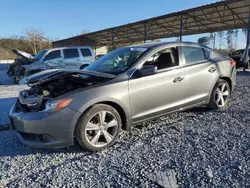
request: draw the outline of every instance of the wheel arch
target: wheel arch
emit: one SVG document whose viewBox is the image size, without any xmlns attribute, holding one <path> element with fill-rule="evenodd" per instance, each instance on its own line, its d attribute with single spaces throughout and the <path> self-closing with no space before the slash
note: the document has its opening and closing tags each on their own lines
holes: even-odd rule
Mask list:
<svg viewBox="0 0 250 188">
<path fill-rule="evenodd" d="M 80 69 L 84 69 L 86 67 L 90 65 L 90 63 L 88 62 L 84 62 L 86 63 L 82 63 L 80 66 Z"/>
<path fill-rule="evenodd" d="M 73 133 L 74 131 L 75 133 L 75 128 L 77 124 L 78 123 L 80 118 L 83 116 L 86 111 L 94 105 L 99 104 L 105 104 L 110 106 L 116 109 L 120 116 L 122 121 L 122 129 L 125 130 L 129 130 L 132 124 L 132 120 L 128 117 L 131 117 L 129 116 L 129 112 L 124 109 L 119 103 L 112 101 L 107 100 L 103 100 L 103 101 L 96 102 L 88 105 L 88 107 L 87 107 L 82 111 L 80 116 L 78 117 L 76 122 L 75 125 Z"/>
<path fill-rule="evenodd" d="M 122 121 L 122 129 L 125 130 L 129 130 L 130 126 L 130 124 L 128 120 L 128 119 L 127 115 L 128 116 L 123 108 L 118 104 L 114 102 L 108 101 L 103 101 L 95 104 L 105 104 L 111 106 L 116 109 L 120 116 Z"/>
<path fill-rule="evenodd" d="M 226 76 L 220 76 L 216 81 L 213 86 L 210 92 L 209 97 L 208 104 L 211 99 L 214 88 L 215 87 L 217 82 L 221 79 L 227 81 L 230 87 L 230 92 L 232 92 L 232 82 L 230 78 Z"/>
<path fill-rule="evenodd" d="M 222 76 L 218 79 L 221 79 L 227 81 L 228 85 L 229 83 L 230 89 L 230 93 L 232 90 L 232 81 L 229 77 L 223 76 Z"/>
</svg>

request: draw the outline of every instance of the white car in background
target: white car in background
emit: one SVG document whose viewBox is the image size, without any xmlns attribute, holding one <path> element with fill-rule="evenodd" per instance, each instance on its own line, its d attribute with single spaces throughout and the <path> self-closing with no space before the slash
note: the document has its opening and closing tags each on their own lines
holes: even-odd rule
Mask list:
<svg viewBox="0 0 250 188">
<path fill-rule="evenodd" d="M 95 54 L 92 48 L 87 46 L 80 46 L 76 47 L 65 47 L 55 48 L 43 50 L 41 52 L 37 53 L 42 55 L 38 57 L 40 58 L 35 58 L 37 55 L 33 59 L 32 63 L 20 65 L 15 68 L 14 78 L 16 82 L 19 82 L 22 78 L 33 74 L 44 70 L 53 69 L 83 69 L 94 61 L 95 61 Z M 22 58 L 25 54 L 27 57 L 25 56 L 29 60 L 33 58 L 33 56 L 27 53 L 22 53 Z"/>
</svg>

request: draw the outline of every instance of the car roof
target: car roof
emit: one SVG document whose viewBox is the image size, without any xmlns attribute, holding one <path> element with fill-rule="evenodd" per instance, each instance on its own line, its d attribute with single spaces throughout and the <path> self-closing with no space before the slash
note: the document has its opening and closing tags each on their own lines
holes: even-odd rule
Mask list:
<svg viewBox="0 0 250 188">
<path fill-rule="evenodd" d="M 46 49 L 47 50 L 56 50 L 65 49 L 78 48 L 86 48 L 93 49 L 89 46 L 69 46 L 65 47 L 61 47 Z"/>
<path fill-rule="evenodd" d="M 201 45 L 197 43 L 191 42 L 152 42 L 148 43 L 138 44 L 127 46 L 130 47 L 146 48 L 159 47 L 169 45 L 174 45 L 178 46 L 185 45 L 197 46 L 210 49 L 209 47 Z"/>
</svg>

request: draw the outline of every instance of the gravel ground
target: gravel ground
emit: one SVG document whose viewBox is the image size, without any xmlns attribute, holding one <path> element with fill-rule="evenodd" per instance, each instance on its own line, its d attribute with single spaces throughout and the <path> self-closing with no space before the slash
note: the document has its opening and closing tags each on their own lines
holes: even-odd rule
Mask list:
<svg viewBox="0 0 250 188">
<path fill-rule="evenodd" d="M 152 174 L 156 174 L 160 172 L 166 173 L 173 170 L 179 187 L 250 187 L 250 74 L 240 74 L 237 79 L 237 86 L 228 109 L 216 111 L 209 111 L 204 108 L 198 108 L 184 112 L 176 113 L 143 123 L 134 127 L 131 132 L 123 132 L 118 142 L 113 146 L 101 152 L 95 153 L 91 153 L 83 150 L 76 146 L 65 149 L 50 150 L 30 148 L 20 143 L 14 133 L 10 131 L 6 131 L 0 132 L 0 187 L 105 187 L 159 187 L 156 181 L 151 180 Z M 7 121 L 7 114 L 18 92 L 24 86 L 0 86 L 0 98 L 1 114 L 0 118 L 2 122 Z"/>
</svg>

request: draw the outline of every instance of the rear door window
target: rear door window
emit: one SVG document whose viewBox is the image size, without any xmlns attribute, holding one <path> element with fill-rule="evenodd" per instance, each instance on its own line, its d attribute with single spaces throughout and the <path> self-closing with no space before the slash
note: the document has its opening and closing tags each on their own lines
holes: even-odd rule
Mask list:
<svg viewBox="0 0 250 188">
<path fill-rule="evenodd" d="M 78 50 L 76 49 L 65 49 L 63 50 L 64 56 L 65 59 L 74 58 L 78 58 L 79 56 Z"/>
<path fill-rule="evenodd" d="M 83 57 L 87 57 L 92 56 L 91 51 L 88 49 L 80 49 L 81 52 Z"/>
<path fill-rule="evenodd" d="M 44 60 L 45 61 L 53 59 L 60 58 L 61 56 L 61 51 L 60 50 L 56 50 L 54 51 L 49 52 L 45 57 Z"/>
<path fill-rule="evenodd" d="M 207 59 L 205 56 L 203 49 L 203 48 L 189 46 L 185 46 L 181 48 L 183 49 L 182 50 L 184 54 L 186 60 L 186 64 L 191 64 L 204 61 Z"/>
</svg>

